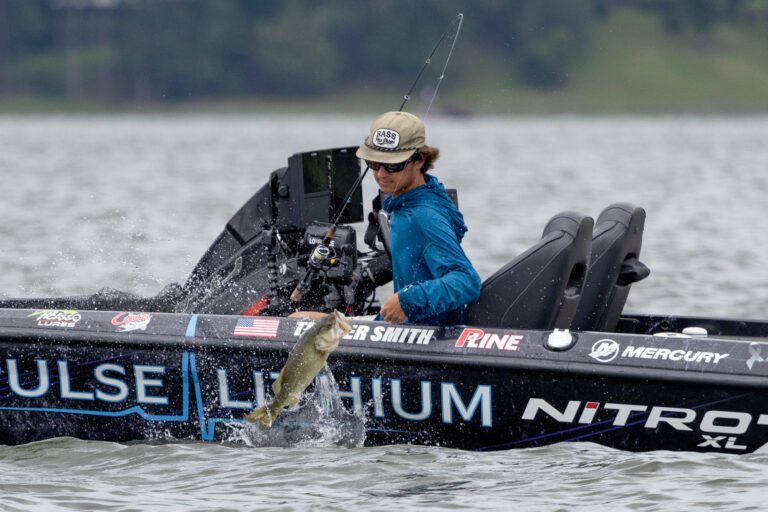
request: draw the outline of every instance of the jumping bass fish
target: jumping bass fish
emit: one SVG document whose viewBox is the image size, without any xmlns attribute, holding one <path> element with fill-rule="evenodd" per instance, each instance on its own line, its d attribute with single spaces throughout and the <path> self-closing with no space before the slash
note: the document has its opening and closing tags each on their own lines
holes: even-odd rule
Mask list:
<svg viewBox="0 0 768 512">
<path fill-rule="evenodd" d="M 245 416 L 245 420 L 249 422 L 258 422 L 262 428 L 269 428 L 274 422 L 285 407 L 291 407 L 297 404 L 305 390 L 324 366 L 330 353 L 337 348 L 341 338 L 353 329 L 343 314 L 335 311 L 320 320 L 312 327 L 303 333 L 291 351 L 285 364 L 272 386 L 274 393 L 274 399 L 268 404 L 258 408 Z"/>
</svg>

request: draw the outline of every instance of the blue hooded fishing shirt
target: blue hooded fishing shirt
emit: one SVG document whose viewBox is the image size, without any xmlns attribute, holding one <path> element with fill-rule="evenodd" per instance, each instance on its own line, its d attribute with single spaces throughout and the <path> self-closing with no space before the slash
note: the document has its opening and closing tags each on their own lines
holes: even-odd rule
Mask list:
<svg viewBox="0 0 768 512">
<path fill-rule="evenodd" d="M 407 316 L 407 323 L 415 323 L 435 325 L 453 325 L 463 323 L 466 305 L 479 299 L 481 280 L 459 244 L 467 230 L 462 215 L 450 199 L 443 185 L 433 175 L 425 174 L 426 184 L 395 197 L 389 196 L 384 202 L 383 207 L 390 215 L 392 260 L 394 288 L 398 294 L 401 307 Z"/>
</svg>

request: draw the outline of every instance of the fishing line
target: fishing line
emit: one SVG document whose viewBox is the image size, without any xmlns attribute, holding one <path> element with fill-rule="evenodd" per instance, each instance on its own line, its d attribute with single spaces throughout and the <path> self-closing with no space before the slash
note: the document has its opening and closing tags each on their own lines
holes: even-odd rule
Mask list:
<svg viewBox="0 0 768 512">
<path fill-rule="evenodd" d="M 452 42 L 441 73 L 437 80 L 433 93 L 430 99 L 425 114 L 421 117 L 424 122 L 429 115 L 433 103 L 436 98 L 449 63 L 463 22 L 463 13 L 458 13 L 436 44 L 432 51 L 425 61 L 409 90 L 404 96 L 403 102 L 398 111 L 402 111 L 407 102 L 411 99 L 412 93 L 423 73 L 431 62 L 434 55 L 443 42 L 448 38 L 452 38 Z M 402 179 L 402 173 L 399 173 L 394 187 L 397 189 Z M 455 31 L 451 30 L 456 25 Z"/>
<path fill-rule="evenodd" d="M 438 80 L 433 94 L 428 105 L 424 118 L 425 120 L 428 116 L 433 103 L 438 93 L 439 88 L 443 80 L 457 40 L 460 32 L 463 21 L 463 14 L 459 13 L 454 21 L 454 24 L 457 20 L 458 23 L 449 52 Z"/>
<path fill-rule="evenodd" d="M 433 103 L 437 96 L 440 85 L 444 77 L 460 32 L 463 21 L 463 13 L 458 13 L 441 36 L 419 70 L 415 79 L 407 92 L 403 97 L 403 100 L 397 112 L 401 112 L 407 103 L 412 98 L 412 94 L 427 67 L 431 64 L 433 57 L 444 41 L 450 38 L 452 42 L 441 72 L 430 100 L 425 114 L 423 118 L 425 121 L 428 116 Z M 370 168 L 366 163 L 366 168 L 354 182 L 342 203 L 342 206 L 333 223 L 334 228 L 339 222 L 347 205 L 351 202 L 351 198 L 368 172 Z M 398 177 L 398 185 L 402 176 Z"/>
<path fill-rule="evenodd" d="M 411 99 L 412 94 L 422 75 L 431 62 L 432 58 L 440 46 L 447 38 L 451 37 L 453 41 L 434 91 L 427 108 L 424 119 L 426 119 L 433 103 L 436 97 L 441 83 L 444 77 L 463 23 L 463 13 L 458 13 L 441 37 L 421 67 L 413 83 L 403 98 L 403 101 L 398 110 L 402 111 L 406 104 Z M 456 25 L 455 31 L 451 30 Z"/>
<path fill-rule="evenodd" d="M 435 54 L 442 44 L 448 39 L 452 39 L 452 43 L 434 90 L 423 119 L 426 119 L 438 92 L 441 83 L 444 77 L 463 23 L 463 13 L 458 13 L 451 22 L 423 63 L 408 91 L 403 97 L 403 101 L 398 109 L 400 113 L 410 99 L 426 68 L 430 65 Z M 346 208 L 351 202 L 352 196 L 360 186 L 370 168 L 366 163 L 366 168 L 353 183 L 342 202 L 341 206 L 332 223 L 325 235 L 323 241 L 313 250 L 313 257 L 321 246 L 327 246 L 333 240 L 338 225 Z M 314 267 L 310 267 L 297 285 L 290 297 L 294 302 L 300 301 L 304 295 L 314 274 Z M 397 180 L 397 187 L 402 177 L 402 173 Z M 322 259 L 318 252 L 317 257 Z"/>
</svg>

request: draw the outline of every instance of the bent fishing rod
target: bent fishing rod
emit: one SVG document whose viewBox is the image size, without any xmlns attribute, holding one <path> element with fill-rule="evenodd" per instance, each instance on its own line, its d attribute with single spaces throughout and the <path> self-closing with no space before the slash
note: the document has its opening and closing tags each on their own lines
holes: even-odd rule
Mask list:
<svg viewBox="0 0 768 512">
<path fill-rule="evenodd" d="M 356 178 L 342 202 L 341 207 L 338 212 L 320 244 L 315 247 L 308 260 L 308 269 L 291 294 L 290 299 L 294 302 L 299 302 L 309 288 L 312 279 L 315 273 L 330 256 L 330 251 L 328 246 L 334 238 L 338 226 L 347 206 L 351 203 L 351 199 L 353 195 L 361 185 L 370 168 L 366 163 L 365 170 Z M 403 95 L 403 100 L 397 111 L 401 112 L 410 99 L 426 68 L 430 65 L 435 54 L 445 40 L 452 39 L 451 45 L 439 77 L 423 118 L 426 120 L 444 77 L 459 35 L 463 21 L 463 13 L 458 13 L 441 36 L 421 66 L 415 78 L 407 92 Z"/>
</svg>

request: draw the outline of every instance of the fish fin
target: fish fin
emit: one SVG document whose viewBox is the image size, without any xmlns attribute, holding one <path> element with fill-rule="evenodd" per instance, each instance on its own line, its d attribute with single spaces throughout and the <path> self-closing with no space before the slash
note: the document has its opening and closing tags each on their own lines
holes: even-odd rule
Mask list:
<svg viewBox="0 0 768 512">
<path fill-rule="evenodd" d="M 244 418 L 247 422 L 252 423 L 259 423 L 261 427 L 265 429 L 271 427 L 273 422 L 272 415 L 270 411 L 265 405 L 254 410 L 247 414 Z"/>
<path fill-rule="evenodd" d="M 284 375 L 284 368 L 283 368 L 274 382 L 273 381 L 272 388 L 275 396 L 279 393 L 282 386 L 282 383 Z"/>
</svg>

